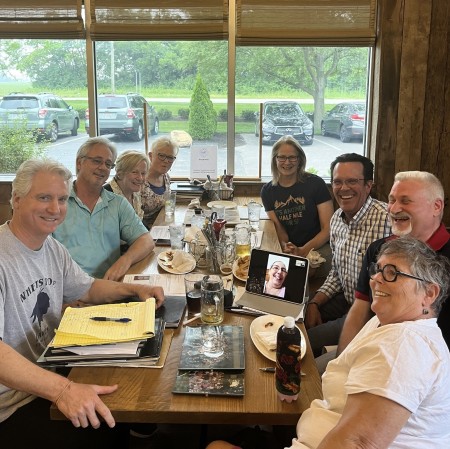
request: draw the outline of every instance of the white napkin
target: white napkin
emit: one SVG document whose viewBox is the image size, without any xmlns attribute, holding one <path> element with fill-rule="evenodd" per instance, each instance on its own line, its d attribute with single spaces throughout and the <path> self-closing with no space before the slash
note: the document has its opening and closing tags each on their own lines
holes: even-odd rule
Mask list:
<svg viewBox="0 0 450 449">
<path fill-rule="evenodd" d="M 196 240 L 199 242 L 205 242 L 206 244 L 206 238 L 205 238 L 203 233 L 200 228 L 194 225 L 189 226 L 191 227 L 186 227 L 185 235 L 184 240 L 185 241 L 189 243 L 194 240 Z"/>
<path fill-rule="evenodd" d="M 173 252 L 173 258 L 171 264 L 173 269 L 180 272 L 181 273 L 191 270 L 193 268 L 193 264 L 195 263 L 189 255 L 189 254 L 183 251 L 177 250 Z"/>
<path fill-rule="evenodd" d="M 195 198 L 191 200 L 188 206 L 188 209 L 194 209 L 198 207 L 200 207 L 200 202 L 198 198 Z"/>
<path fill-rule="evenodd" d="M 326 259 L 322 257 L 318 251 L 312 250 L 311 250 L 306 257 L 307 257 L 310 262 L 311 267 L 316 267 L 323 263 L 324 262 L 326 262 Z"/>
<path fill-rule="evenodd" d="M 257 338 L 265 348 L 269 351 L 274 351 L 276 350 L 277 340 L 277 332 L 263 331 L 262 331 L 255 334 Z"/>
</svg>

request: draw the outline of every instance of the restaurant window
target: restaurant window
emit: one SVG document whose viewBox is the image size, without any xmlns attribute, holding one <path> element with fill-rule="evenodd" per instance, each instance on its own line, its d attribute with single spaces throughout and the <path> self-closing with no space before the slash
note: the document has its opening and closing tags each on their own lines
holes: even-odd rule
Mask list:
<svg viewBox="0 0 450 449">
<path fill-rule="evenodd" d="M 30 0 L 15 8 L 4 0 L 0 0 L 2 11 L 0 33 L 0 97 L 12 93 L 52 93 L 78 115 L 78 130 L 58 127 L 57 140 L 48 131 L 46 139 L 39 139 L 36 145 L 44 146 L 48 155 L 58 159 L 74 171 L 76 150 L 87 137 L 104 133 L 116 143 L 120 152 L 132 148 L 147 149 L 156 137 L 178 130 L 189 131 L 189 105 L 196 79 L 200 77 L 210 96 L 216 115 L 217 127 L 213 137 L 193 142 L 216 145 L 218 149 L 218 173 L 226 169 L 244 180 L 270 177 L 270 153 L 273 140 L 283 134 L 292 133 L 302 141 L 308 160 L 307 168 L 327 178 L 329 164 L 338 154 L 350 151 L 365 154 L 367 116 L 359 109 L 346 115 L 347 124 L 336 127 L 332 119 L 323 125 L 325 114 L 341 103 L 361 103 L 370 111 L 367 81 L 370 77 L 371 50 L 374 44 L 376 0 L 324 0 L 318 3 L 305 0 L 281 0 L 275 3 L 264 0 L 194 0 L 187 3 L 182 0 L 143 2 L 139 0 L 106 0 L 45 1 L 39 8 Z M 107 96 L 121 95 L 127 106 L 126 113 L 131 115 L 140 108 L 134 105 L 143 97 L 153 112 L 147 124 L 148 138 L 137 128 L 125 129 L 107 128 L 104 121 L 113 120 L 114 112 L 105 107 Z M 184 147 L 170 174 L 175 177 L 188 177 L 190 172 L 189 147 Z M 307 118 L 298 125 L 296 118 L 300 113 Z M 23 111 L 15 116 L 10 110 L 9 117 L 23 119 Z M 270 118 L 270 110 L 275 110 L 275 118 Z M 270 105 L 272 101 L 284 103 Z"/>
</svg>

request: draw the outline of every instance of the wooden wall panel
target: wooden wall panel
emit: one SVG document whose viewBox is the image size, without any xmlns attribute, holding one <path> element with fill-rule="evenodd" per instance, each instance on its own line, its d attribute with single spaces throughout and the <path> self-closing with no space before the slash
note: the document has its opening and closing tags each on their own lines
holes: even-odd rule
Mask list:
<svg viewBox="0 0 450 449">
<path fill-rule="evenodd" d="M 436 174 L 443 184 L 447 198 L 450 194 L 450 114 L 450 2 L 446 0 L 379 0 L 379 36 L 376 47 L 375 68 L 373 97 L 375 125 L 373 129 L 370 155 L 375 154 L 375 180 L 379 198 L 386 200 L 391 187 L 395 173 L 402 170 L 425 170 Z M 447 206 L 444 212 L 444 223 L 450 225 L 450 206 L 446 202 Z"/>
</svg>

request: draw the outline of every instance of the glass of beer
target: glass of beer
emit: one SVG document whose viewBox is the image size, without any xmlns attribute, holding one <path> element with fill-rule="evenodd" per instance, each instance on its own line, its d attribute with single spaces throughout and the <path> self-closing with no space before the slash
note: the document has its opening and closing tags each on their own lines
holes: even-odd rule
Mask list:
<svg viewBox="0 0 450 449">
<path fill-rule="evenodd" d="M 243 257 L 251 254 L 251 227 L 247 224 L 241 223 L 236 226 L 234 232 L 236 244 L 236 257 Z"/>
</svg>

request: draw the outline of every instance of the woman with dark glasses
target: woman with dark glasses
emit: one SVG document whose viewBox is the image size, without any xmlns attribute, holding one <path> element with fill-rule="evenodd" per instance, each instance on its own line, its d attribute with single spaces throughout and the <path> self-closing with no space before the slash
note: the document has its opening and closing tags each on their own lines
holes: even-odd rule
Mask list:
<svg viewBox="0 0 450 449">
<path fill-rule="evenodd" d="M 171 168 L 175 160 L 178 153 L 178 147 L 176 143 L 168 137 L 161 137 L 153 142 L 151 149 L 149 153 L 149 157 L 151 162 L 146 181 L 142 187 L 141 196 L 144 213 L 143 223 L 149 229 L 155 220 L 157 215 L 165 203 L 165 195 L 170 192 L 170 179 L 168 172 Z"/>
</svg>

